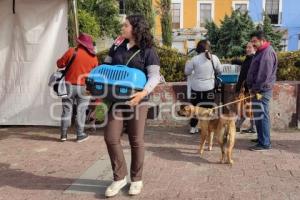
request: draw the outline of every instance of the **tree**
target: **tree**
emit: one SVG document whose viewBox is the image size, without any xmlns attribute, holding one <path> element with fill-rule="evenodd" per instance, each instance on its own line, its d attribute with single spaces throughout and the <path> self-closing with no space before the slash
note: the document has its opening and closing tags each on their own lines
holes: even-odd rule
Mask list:
<svg viewBox="0 0 300 200">
<path fill-rule="evenodd" d="M 270 41 L 273 47 L 276 51 L 280 51 L 282 48 L 281 42 L 283 35 L 283 33 L 274 29 L 271 23 L 271 20 L 268 15 L 264 14 L 264 17 L 263 26 L 259 25 L 257 26 L 257 30 L 261 30 L 265 33 L 266 37 L 267 40 Z"/>
<path fill-rule="evenodd" d="M 120 23 L 119 10 L 118 6 L 119 4 L 117 0 L 79 0 L 78 3 L 78 7 L 79 11 L 84 10 L 89 13 L 95 17 L 96 17 L 98 24 L 100 25 L 99 34 L 100 38 L 105 36 L 115 38 L 120 32 Z"/>
<path fill-rule="evenodd" d="M 78 0 L 77 3 L 78 1 L 77 5 L 78 9 L 85 10 L 89 12 L 96 14 L 94 13 L 95 11 L 95 10 L 98 0 Z"/>
<path fill-rule="evenodd" d="M 211 48 L 213 52 L 218 52 L 218 44 L 220 32 L 220 30 L 216 24 L 212 21 L 211 22 L 207 22 L 205 26 L 205 27 L 207 31 L 207 32 L 205 36 L 211 43 Z"/>
<path fill-rule="evenodd" d="M 172 25 L 171 6 L 171 0 L 160 0 L 159 4 L 159 8 L 161 17 L 161 21 L 162 37 L 162 43 L 167 46 L 172 46 Z"/>
<path fill-rule="evenodd" d="M 219 29 L 213 22 L 205 24 L 208 31 L 207 34 L 208 39 L 211 40 L 212 47 L 215 53 L 220 57 L 234 57 L 244 55 L 244 48 L 247 43 L 250 39 L 250 35 L 255 29 L 254 25 L 248 13 L 243 13 L 238 10 L 232 12 L 231 16 L 225 16 L 223 21 L 221 21 L 221 25 Z"/>
<path fill-rule="evenodd" d="M 232 15 L 225 20 L 222 24 L 220 28 L 220 41 L 219 39 L 220 44 L 219 53 L 223 55 L 221 56 L 227 57 L 231 57 L 240 56 L 244 54 L 244 48 L 249 41 L 250 39 L 250 35 L 254 29 L 254 25 L 248 13 L 241 13 L 238 9 L 237 11 L 233 11 Z"/>
<path fill-rule="evenodd" d="M 95 39 L 99 37 L 100 35 L 100 27 L 96 17 L 91 14 L 85 10 L 78 10 L 78 14 L 79 28 L 79 32 L 83 32 L 89 34 Z"/>
<path fill-rule="evenodd" d="M 117 0 L 99 0 L 98 3 L 98 7 L 96 15 L 97 15 L 100 23 L 100 36 L 106 36 L 114 38 L 120 34 L 121 25 L 120 21 L 119 12 L 119 5 Z"/>
<path fill-rule="evenodd" d="M 89 34 L 95 39 L 99 37 L 100 27 L 97 18 L 92 11 L 92 8 L 97 0 L 89 0 L 83 1 L 85 0 L 80 0 L 77 5 L 78 11 L 77 9 L 78 24 L 79 32 L 84 32 Z M 68 1 L 68 6 L 69 12 L 68 10 L 69 15 L 68 20 L 68 35 L 69 45 L 71 46 L 75 46 L 76 44 L 76 37 L 75 16 L 72 1 Z"/>
<path fill-rule="evenodd" d="M 146 19 L 147 23 L 148 22 L 151 29 L 153 28 L 155 23 L 154 16 L 155 16 L 154 13 L 152 6 L 152 0 L 126 0 L 125 5 L 125 11 L 126 15 L 139 14 L 143 15 Z"/>
</svg>

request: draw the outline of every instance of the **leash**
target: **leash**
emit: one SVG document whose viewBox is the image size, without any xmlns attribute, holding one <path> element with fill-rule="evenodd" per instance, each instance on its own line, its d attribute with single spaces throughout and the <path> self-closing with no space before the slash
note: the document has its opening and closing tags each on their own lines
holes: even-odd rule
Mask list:
<svg viewBox="0 0 300 200">
<path fill-rule="evenodd" d="M 212 110 L 219 109 L 217 108 L 225 107 L 225 106 L 237 103 L 246 99 L 250 99 L 251 98 L 256 97 L 257 100 L 258 98 L 258 100 L 262 98 L 263 96 L 261 94 L 257 93 L 255 95 L 251 95 L 243 98 L 241 99 L 236 100 L 228 103 L 224 104 L 223 105 L 212 108 L 210 109 Z"/>
</svg>

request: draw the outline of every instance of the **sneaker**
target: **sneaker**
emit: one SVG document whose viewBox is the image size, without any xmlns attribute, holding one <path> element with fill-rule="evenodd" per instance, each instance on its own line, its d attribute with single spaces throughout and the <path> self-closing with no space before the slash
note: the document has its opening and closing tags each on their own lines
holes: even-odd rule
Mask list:
<svg viewBox="0 0 300 200">
<path fill-rule="evenodd" d="M 195 127 L 191 127 L 190 130 L 190 134 L 194 134 L 199 132 L 199 129 Z"/>
<path fill-rule="evenodd" d="M 249 150 L 252 151 L 265 151 L 273 149 L 270 147 L 272 146 L 264 146 L 260 145 L 256 145 L 252 147 L 251 146 Z"/>
<path fill-rule="evenodd" d="M 130 188 L 128 194 L 131 195 L 136 195 L 140 194 L 143 187 L 143 182 L 141 181 L 137 181 L 135 182 L 131 182 Z"/>
<path fill-rule="evenodd" d="M 242 131 L 244 133 L 252 133 L 253 134 L 257 132 L 253 129 L 250 128 Z"/>
<path fill-rule="evenodd" d="M 67 140 L 67 133 L 61 133 L 60 141 L 63 142 Z"/>
<path fill-rule="evenodd" d="M 79 143 L 84 141 L 88 139 L 89 136 L 87 134 L 83 134 L 78 136 L 77 137 L 76 142 L 78 142 Z"/>
<path fill-rule="evenodd" d="M 252 139 L 249 141 L 256 143 L 258 143 L 258 139 Z"/>
<path fill-rule="evenodd" d="M 105 196 L 108 197 L 112 197 L 119 193 L 120 190 L 125 186 L 126 186 L 127 182 L 126 177 L 125 175 L 125 178 L 121 180 L 117 181 L 113 181 L 110 186 L 109 185 L 105 192 Z"/>
</svg>

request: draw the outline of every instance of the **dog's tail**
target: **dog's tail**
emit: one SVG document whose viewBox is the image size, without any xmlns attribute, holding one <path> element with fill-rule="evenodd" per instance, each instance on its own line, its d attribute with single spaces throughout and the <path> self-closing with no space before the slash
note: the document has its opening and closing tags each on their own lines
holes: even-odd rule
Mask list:
<svg viewBox="0 0 300 200">
<path fill-rule="evenodd" d="M 223 142 L 224 147 L 226 145 L 228 141 L 229 129 L 229 125 L 227 122 L 224 126 Z"/>
</svg>

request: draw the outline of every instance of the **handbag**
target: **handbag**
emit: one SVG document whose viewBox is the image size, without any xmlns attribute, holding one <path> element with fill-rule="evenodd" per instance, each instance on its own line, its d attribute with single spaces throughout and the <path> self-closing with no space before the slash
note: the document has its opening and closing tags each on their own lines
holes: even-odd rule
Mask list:
<svg viewBox="0 0 300 200">
<path fill-rule="evenodd" d="M 51 75 L 49 79 L 48 86 L 52 87 L 52 88 L 57 95 L 57 96 L 62 97 L 63 97 L 67 96 L 67 92 L 65 78 L 66 74 L 70 68 L 73 62 L 74 61 L 77 54 L 77 49 L 75 49 L 71 58 L 67 64 L 64 70 L 59 70 L 55 72 Z"/>
<path fill-rule="evenodd" d="M 221 93 L 222 89 L 222 81 L 218 76 L 218 74 L 215 68 L 214 61 L 213 63 L 213 58 L 214 57 L 210 56 L 211 57 L 211 61 L 214 72 L 214 89 L 215 93 Z"/>
</svg>

